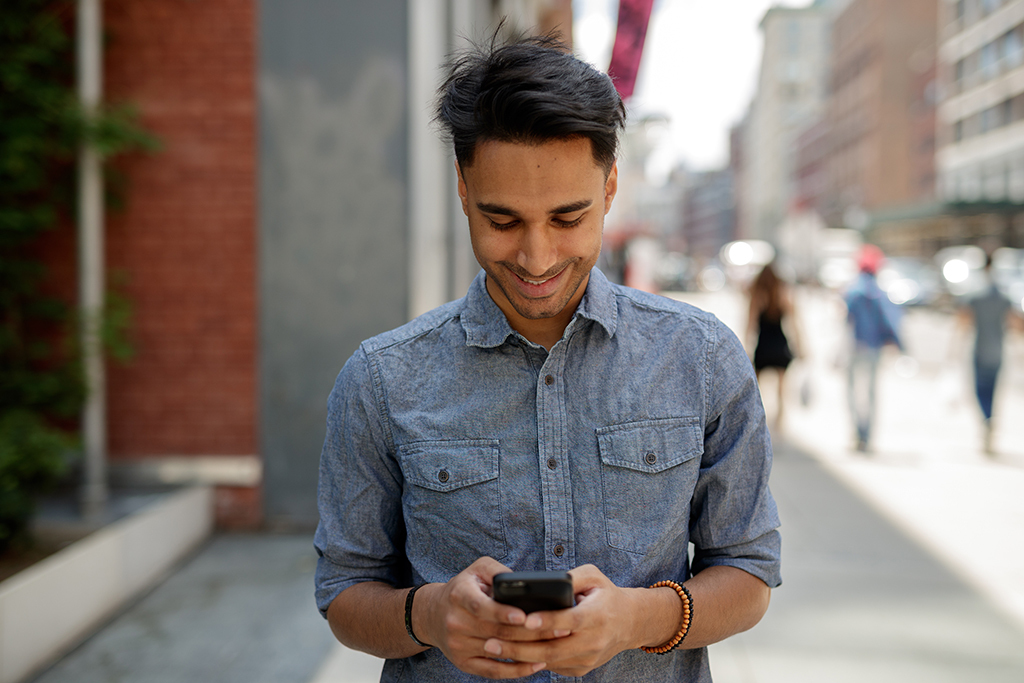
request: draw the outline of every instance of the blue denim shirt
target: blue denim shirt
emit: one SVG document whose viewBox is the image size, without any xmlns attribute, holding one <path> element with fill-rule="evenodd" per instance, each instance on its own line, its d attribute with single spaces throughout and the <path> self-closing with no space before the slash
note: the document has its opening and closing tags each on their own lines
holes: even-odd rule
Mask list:
<svg viewBox="0 0 1024 683">
<path fill-rule="evenodd" d="M 773 587 L 781 583 L 779 520 L 768 486 L 772 450 L 752 366 L 736 337 L 716 317 L 685 304 L 612 284 L 595 268 L 574 317 L 550 352 L 515 333 L 487 293 L 481 271 L 466 296 L 363 343 L 343 368 L 331 393 L 318 496 L 316 599 L 322 614 L 341 591 L 361 581 L 374 580 L 398 586 L 447 581 L 479 557 L 489 555 L 515 570 L 566 570 L 592 562 L 619 586 L 647 586 L 663 578 L 680 581 L 712 565 L 738 566 Z M 676 651 L 664 657 L 628 650 L 579 680 L 543 671 L 525 681 L 710 681 L 706 649 Z M 436 647 L 408 659 L 386 661 L 381 680 L 432 682 L 481 680 L 457 670 Z M 691 565 L 687 543 L 695 545 Z"/>
</svg>

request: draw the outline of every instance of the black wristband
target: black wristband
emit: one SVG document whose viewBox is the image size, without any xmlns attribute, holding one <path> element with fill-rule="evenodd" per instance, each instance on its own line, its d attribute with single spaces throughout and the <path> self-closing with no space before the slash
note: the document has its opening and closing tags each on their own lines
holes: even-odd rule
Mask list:
<svg viewBox="0 0 1024 683">
<path fill-rule="evenodd" d="M 407 594 L 405 605 L 405 624 L 407 632 L 411 639 L 418 645 L 422 647 L 432 647 L 432 646 L 418 639 L 414 633 L 412 626 L 412 611 L 414 596 L 416 592 L 422 585 L 412 587 Z"/>
</svg>

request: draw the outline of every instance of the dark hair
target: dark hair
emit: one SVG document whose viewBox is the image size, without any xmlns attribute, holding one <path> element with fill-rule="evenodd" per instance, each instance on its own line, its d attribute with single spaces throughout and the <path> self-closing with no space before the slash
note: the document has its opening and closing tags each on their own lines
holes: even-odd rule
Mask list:
<svg viewBox="0 0 1024 683">
<path fill-rule="evenodd" d="M 782 291 L 781 293 L 782 284 L 771 263 L 767 263 L 751 284 L 750 291 L 751 298 L 755 301 L 759 311 L 767 314 L 770 320 L 777 320 L 781 318 L 783 312 Z"/>
<path fill-rule="evenodd" d="M 453 55 L 445 65 L 446 78 L 438 93 L 435 121 L 441 126 L 443 136 L 451 144 L 460 165 L 472 165 L 476 143 L 489 140 L 535 144 L 561 138 L 585 137 L 590 139 L 595 162 L 609 172 L 616 158 L 619 131 L 625 125 L 625 107 L 610 78 L 590 65 L 574 57 L 565 45 L 551 36 L 523 37 L 498 46 L 496 31 L 488 47 L 476 45 L 466 51 Z"/>
</svg>

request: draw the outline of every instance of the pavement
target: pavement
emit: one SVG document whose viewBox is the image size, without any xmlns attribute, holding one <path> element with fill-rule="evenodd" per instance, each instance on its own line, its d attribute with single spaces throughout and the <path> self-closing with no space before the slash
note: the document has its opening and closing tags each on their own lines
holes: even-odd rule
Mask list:
<svg viewBox="0 0 1024 683">
<path fill-rule="evenodd" d="M 968 348 L 950 315 L 924 310 L 908 312 L 903 325 L 907 354 L 886 354 L 881 367 L 877 434 L 868 455 L 854 452 L 845 399 L 842 306 L 831 294 L 802 290 L 797 299 L 806 352 L 788 374 L 784 394 L 785 412 L 773 430 L 775 460 L 771 484 L 782 517 L 784 585 L 773 592 L 771 607 L 758 627 L 711 647 L 712 672 L 716 683 L 833 682 L 1024 682 L 1024 419 L 1024 338 L 1011 338 L 997 395 L 995 455 L 983 453 L 980 427 L 969 385 Z M 367 683 L 378 680 L 381 660 L 338 646 L 313 604 L 312 581 L 315 558 L 310 535 L 237 534 L 216 536 L 155 589 L 119 614 L 95 635 L 34 680 L 38 683 L 205 681 L 211 683 Z M 741 296 L 725 293 L 678 295 L 714 312 L 739 332 L 745 318 Z M 770 420 L 777 414 L 774 389 L 766 378 L 763 393 Z M 807 405 L 799 401 L 802 386 L 810 388 Z"/>
</svg>

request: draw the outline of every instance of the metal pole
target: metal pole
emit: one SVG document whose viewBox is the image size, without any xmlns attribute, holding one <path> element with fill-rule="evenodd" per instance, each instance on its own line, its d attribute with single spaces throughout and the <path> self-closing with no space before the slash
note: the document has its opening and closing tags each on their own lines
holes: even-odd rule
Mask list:
<svg viewBox="0 0 1024 683">
<path fill-rule="evenodd" d="M 86 142 L 81 147 L 78 167 L 78 251 L 80 330 L 87 395 L 82 417 L 82 431 L 85 461 L 82 495 L 82 513 L 88 519 L 95 520 L 103 513 L 107 498 L 106 463 L 106 383 L 101 334 L 101 324 L 104 305 L 104 234 L 103 177 L 100 154 L 93 144 Z M 99 110 L 102 94 L 102 44 L 101 40 L 102 0 L 78 0 L 77 23 L 77 60 L 78 94 L 84 111 L 91 117 Z"/>
</svg>

